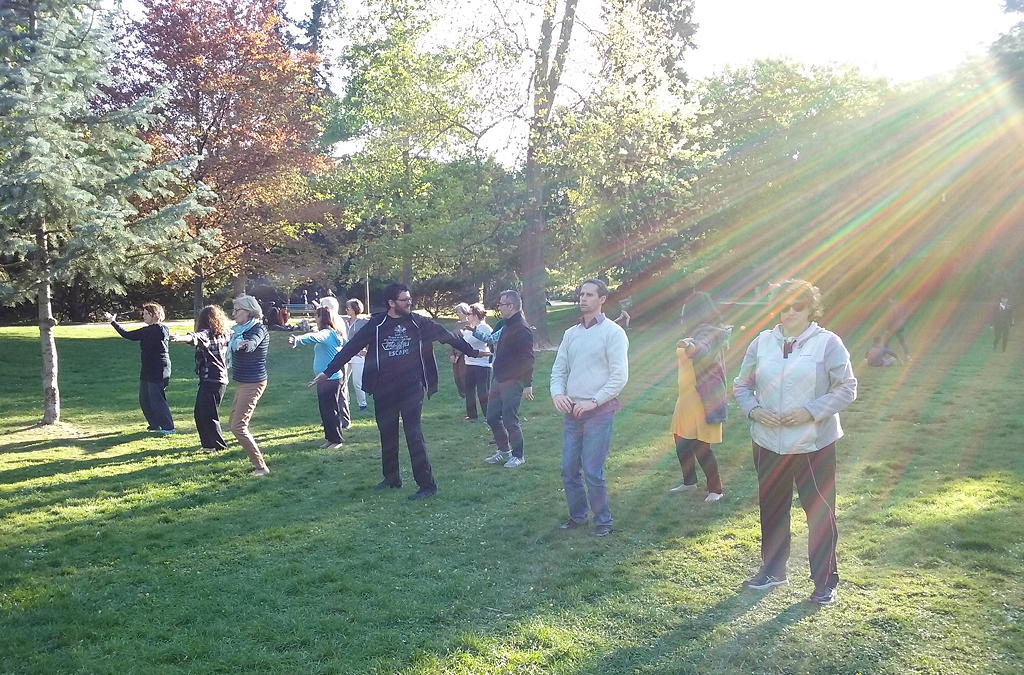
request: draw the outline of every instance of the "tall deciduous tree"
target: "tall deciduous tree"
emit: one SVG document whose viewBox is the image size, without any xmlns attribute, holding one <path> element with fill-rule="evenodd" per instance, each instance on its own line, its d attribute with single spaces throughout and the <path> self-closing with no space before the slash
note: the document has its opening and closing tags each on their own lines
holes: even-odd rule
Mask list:
<svg viewBox="0 0 1024 675">
<path fill-rule="evenodd" d="M 133 69 L 125 73 L 125 89 L 145 92 L 153 86 L 166 86 L 170 92 L 163 109 L 164 121 L 152 130 L 152 138 L 165 158 L 197 155 L 201 158 L 190 177 L 193 182 L 205 182 L 218 192 L 217 211 L 196 223 L 196 237 L 208 228 L 218 232 L 218 248 L 213 259 L 193 270 L 195 308 L 202 306 L 204 280 L 227 272 L 235 276 L 237 290 L 244 290 L 245 275 L 252 270 L 258 255 L 295 236 L 296 229 L 285 226 L 291 202 L 306 199 L 306 176 L 323 168 L 326 160 L 316 146 L 320 137 L 318 91 L 310 75 L 318 59 L 307 51 L 290 51 L 280 30 L 282 22 L 273 0 L 142 0 L 146 17 L 131 26 L 132 41 L 124 47 Z"/>
<path fill-rule="evenodd" d="M 544 0 L 531 80 L 531 99 L 528 142 L 524 169 L 529 199 L 520 248 L 520 262 L 525 311 L 536 323 L 538 344 L 547 346 L 550 342 L 545 316 L 546 254 L 548 230 L 545 214 L 549 199 L 545 188 L 543 165 L 550 150 L 552 125 L 560 90 L 574 41 L 574 32 L 577 21 L 578 0 Z M 606 30 L 602 33 L 588 29 L 588 36 L 595 41 L 592 45 L 602 56 L 602 81 L 616 88 L 632 88 L 643 96 L 661 90 L 671 91 L 685 81 L 682 56 L 691 45 L 696 26 L 692 22 L 693 2 L 688 0 L 603 0 L 602 13 Z M 599 160 L 606 147 L 596 147 L 595 160 Z"/>
<path fill-rule="evenodd" d="M 0 289 L 5 303 L 33 299 L 37 302 L 42 356 L 43 424 L 53 424 L 61 418 L 58 365 L 51 300 L 54 285 L 79 275 L 88 277 L 93 288 L 119 290 L 124 282 L 138 282 L 150 274 L 167 274 L 200 258 L 212 232 L 190 237 L 187 225 L 188 216 L 202 217 L 206 210 L 198 204 L 196 192 L 181 188 L 180 177 L 195 168 L 193 159 L 182 157 L 170 163 L 151 165 L 152 149 L 138 137 L 155 125 L 154 99 L 142 98 L 129 107 L 98 109 L 92 104 L 109 78 L 110 33 L 95 3 L 79 0 L 29 0 L 4 4 L 0 10 L 0 254 Z M 144 211 L 154 201 L 162 203 L 158 209 Z"/>
<path fill-rule="evenodd" d="M 429 38 L 436 22 L 424 0 L 369 0 L 367 18 L 354 22 L 348 35 L 351 42 L 342 59 L 349 76 L 328 130 L 331 140 L 344 141 L 352 153 L 340 167 L 329 189 L 344 204 L 351 217 L 350 226 L 359 230 L 366 250 L 376 258 L 377 270 L 388 275 L 396 267 L 403 282 L 412 283 L 414 273 L 430 275 L 416 249 L 426 239 L 437 242 L 430 224 L 436 213 L 429 203 L 439 177 L 438 162 L 468 156 L 478 135 L 472 128 L 476 104 L 469 92 L 472 69 L 479 56 L 473 48 L 433 43 Z"/>
</svg>

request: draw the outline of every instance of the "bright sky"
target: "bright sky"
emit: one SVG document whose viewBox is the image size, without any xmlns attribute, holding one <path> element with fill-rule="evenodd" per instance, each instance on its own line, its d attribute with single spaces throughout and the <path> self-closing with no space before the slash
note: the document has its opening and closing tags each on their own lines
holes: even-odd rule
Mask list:
<svg viewBox="0 0 1024 675">
<path fill-rule="evenodd" d="M 845 63 L 857 66 L 867 74 L 887 77 L 898 82 L 905 82 L 949 71 L 972 55 L 983 53 L 991 42 L 1023 17 L 1002 12 L 1002 0 L 845 0 L 697 0 L 695 10 L 698 49 L 687 57 L 687 70 L 692 78 L 701 78 L 730 65 L 742 65 L 756 58 L 785 57 L 808 64 Z"/>
</svg>

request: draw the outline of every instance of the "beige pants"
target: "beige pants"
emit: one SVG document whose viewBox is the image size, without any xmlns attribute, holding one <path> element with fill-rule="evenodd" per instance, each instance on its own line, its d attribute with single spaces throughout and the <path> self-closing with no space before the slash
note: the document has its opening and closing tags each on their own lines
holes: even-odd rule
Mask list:
<svg viewBox="0 0 1024 675">
<path fill-rule="evenodd" d="M 267 468 L 261 452 L 249 428 L 249 424 L 258 402 L 267 387 L 267 381 L 253 383 L 237 382 L 230 417 L 230 429 L 247 454 L 255 469 L 262 470 Z"/>
</svg>

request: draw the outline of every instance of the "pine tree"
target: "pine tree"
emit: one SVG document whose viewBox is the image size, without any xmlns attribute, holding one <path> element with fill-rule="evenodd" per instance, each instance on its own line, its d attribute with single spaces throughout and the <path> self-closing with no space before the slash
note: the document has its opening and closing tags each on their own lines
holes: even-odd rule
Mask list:
<svg viewBox="0 0 1024 675">
<path fill-rule="evenodd" d="M 0 4 L 0 302 L 37 301 L 42 357 L 43 425 L 60 421 L 57 350 L 53 339 L 52 288 L 78 274 L 88 278 L 92 287 L 120 292 L 123 284 L 170 272 L 193 263 L 205 253 L 207 241 L 187 236 L 187 218 L 207 211 L 199 202 L 205 188 L 184 190 L 180 178 L 194 166 L 194 158 L 147 167 L 152 150 L 139 136 L 156 123 L 155 98 L 143 99 L 127 107 L 103 106 L 102 88 L 110 82 L 111 30 L 99 0 L 6 0 Z"/>
</svg>

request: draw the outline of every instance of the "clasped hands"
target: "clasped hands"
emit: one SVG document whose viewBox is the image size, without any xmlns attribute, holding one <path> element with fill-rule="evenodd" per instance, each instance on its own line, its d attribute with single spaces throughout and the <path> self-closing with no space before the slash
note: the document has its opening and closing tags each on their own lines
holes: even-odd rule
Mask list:
<svg viewBox="0 0 1024 675">
<path fill-rule="evenodd" d="M 813 417 L 807 409 L 802 407 L 795 408 L 779 413 L 766 408 L 762 406 L 758 406 L 749 414 L 752 420 L 768 427 L 787 426 L 794 426 L 807 423 L 812 421 Z"/>
<path fill-rule="evenodd" d="M 569 397 L 563 394 L 555 396 L 553 399 L 554 406 L 560 412 L 578 418 L 584 414 L 593 410 L 598 406 L 597 402 L 592 400 L 588 401 L 575 402 Z"/>
</svg>

